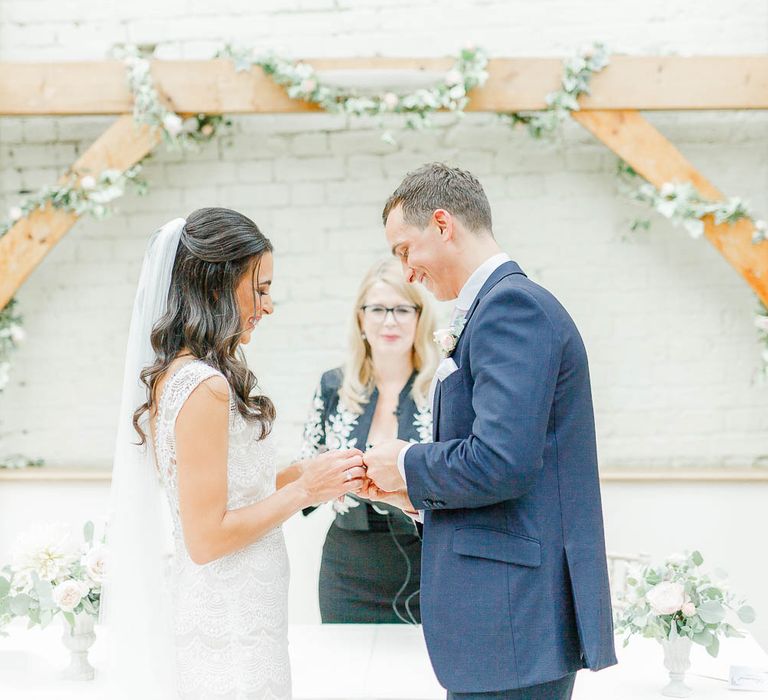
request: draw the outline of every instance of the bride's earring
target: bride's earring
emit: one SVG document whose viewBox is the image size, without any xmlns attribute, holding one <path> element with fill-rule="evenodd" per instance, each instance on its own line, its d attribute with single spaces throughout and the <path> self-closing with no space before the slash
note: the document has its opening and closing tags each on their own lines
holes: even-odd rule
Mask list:
<svg viewBox="0 0 768 700">
<path fill-rule="evenodd" d="M 367 338 L 367 337 L 365 333 L 361 333 L 361 338 L 364 342 Z"/>
</svg>

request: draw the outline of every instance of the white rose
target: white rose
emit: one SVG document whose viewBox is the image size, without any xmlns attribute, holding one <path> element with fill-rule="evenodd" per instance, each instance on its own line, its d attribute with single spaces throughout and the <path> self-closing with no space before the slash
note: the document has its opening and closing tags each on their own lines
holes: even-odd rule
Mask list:
<svg viewBox="0 0 768 700">
<path fill-rule="evenodd" d="M 24 341 L 26 335 L 22 327 L 14 324 L 15 325 L 10 326 L 10 337 L 13 342 L 18 344 Z"/>
<path fill-rule="evenodd" d="M 12 568 L 14 572 L 28 571 L 35 571 L 42 580 L 53 581 L 67 575 L 70 567 L 78 558 L 77 551 L 71 539 L 69 529 L 66 525 L 46 523 L 38 525 L 33 529 L 19 537 L 14 544 L 12 555 Z"/>
<path fill-rule="evenodd" d="M 690 601 L 687 601 L 682 607 L 681 611 L 685 617 L 691 617 L 695 615 L 697 610 L 696 606 Z"/>
<path fill-rule="evenodd" d="M 32 572 L 29 570 L 25 570 L 13 574 L 13 578 L 12 589 L 14 593 L 31 593 L 34 589 L 34 582 L 32 578 Z"/>
<path fill-rule="evenodd" d="M 387 92 L 383 97 L 383 102 L 385 106 L 389 109 L 394 109 L 398 105 L 399 99 L 396 94 L 391 92 Z"/>
<path fill-rule="evenodd" d="M 754 222 L 755 229 L 762 233 L 768 232 L 768 223 L 764 220 L 758 220 Z"/>
<path fill-rule="evenodd" d="M 439 329 L 433 333 L 434 340 L 443 353 L 448 354 L 455 348 L 457 340 L 453 333 L 450 329 Z"/>
<path fill-rule="evenodd" d="M 458 85 L 459 84 L 463 84 L 463 77 L 461 73 L 457 70 L 453 69 L 446 74 L 445 79 L 445 83 L 450 86 Z"/>
<path fill-rule="evenodd" d="M 768 332 L 768 316 L 756 316 L 754 320 L 755 326 L 762 331 Z"/>
<path fill-rule="evenodd" d="M 57 606 L 64 612 L 73 612 L 83 598 L 83 589 L 81 583 L 70 579 L 54 587 L 52 597 Z"/>
<path fill-rule="evenodd" d="M 178 135 L 182 131 L 183 123 L 180 117 L 172 113 L 167 113 L 163 119 L 163 126 L 166 131 L 173 136 Z"/>
<path fill-rule="evenodd" d="M 662 197 L 668 197 L 672 196 L 675 192 L 675 184 L 667 182 L 662 185 L 659 192 Z"/>
<path fill-rule="evenodd" d="M 316 81 L 313 79 L 304 79 L 300 85 L 300 89 L 302 92 L 309 93 L 313 92 L 316 89 L 317 85 Z"/>
<path fill-rule="evenodd" d="M 17 206 L 12 206 L 9 210 L 8 216 L 11 221 L 14 222 L 18 221 L 23 215 L 23 212 L 21 208 Z"/>
<path fill-rule="evenodd" d="M 657 615 L 664 615 L 673 614 L 680 611 L 685 602 L 685 593 L 684 586 L 677 582 L 671 582 L 665 581 L 656 585 L 646 594 L 646 598 L 650 605 L 653 611 Z"/>
<path fill-rule="evenodd" d="M 102 545 L 97 545 L 85 554 L 82 559 L 82 564 L 85 568 L 90 579 L 95 583 L 99 584 L 103 582 L 107 567 L 107 548 Z"/>
<path fill-rule="evenodd" d="M 87 175 L 82 178 L 80 182 L 80 186 L 84 189 L 88 190 L 93 189 L 96 185 L 96 181 L 94 177 L 90 175 Z"/>
</svg>

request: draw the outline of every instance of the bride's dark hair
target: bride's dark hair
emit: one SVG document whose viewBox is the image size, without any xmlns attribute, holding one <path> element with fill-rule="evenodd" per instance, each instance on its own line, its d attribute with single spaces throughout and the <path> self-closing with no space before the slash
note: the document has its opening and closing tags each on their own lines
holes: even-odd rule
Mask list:
<svg viewBox="0 0 768 700">
<path fill-rule="evenodd" d="M 151 332 L 151 342 L 155 355 L 155 362 L 141 371 L 140 379 L 147 389 L 147 401 L 134 412 L 133 424 L 142 446 L 146 441 L 146 435 L 140 424 L 142 416 L 153 409 L 155 386 L 182 348 L 222 373 L 231 388 L 238 411 L 246 420 L 261 423 L 261 439 L 270 433 L 275 417 L 275 406 L 268 397 L 253 392 L 257 389 L 257 379 L 248 368 L 240 346 L 241 320 L 236 297 L 236 287 L 251 267 L 254 281 L 258 282 L 258 273 L 262 256 L 273 249 L 270 241 L 261 232 L 254 222 L 240 213 L 224 208 L 201 208 L 190 214 L 182 231 L 173 267 L 166 312 L 156 323 Z"/>
</svg>

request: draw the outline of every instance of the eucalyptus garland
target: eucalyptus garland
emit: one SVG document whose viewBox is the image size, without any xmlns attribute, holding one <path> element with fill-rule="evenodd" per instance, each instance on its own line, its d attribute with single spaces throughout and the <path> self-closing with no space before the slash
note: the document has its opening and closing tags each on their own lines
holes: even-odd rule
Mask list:
<svg viewBox="0 0 768 700">
<path fill-rule="evenodd" d="M 762 379 L 768 381 L 768 308 L 762 302 L 758 302 L 758 310 L 755 315 L 754 322 L 758 330 L 758 338 L 762 348 L 762 357 L 763 363 L 761 373 Z"/>
<path fill-rule="evenodd" d="M 618 174 L 622 189 L 630 199 L 646 205 L 671 222 L 673 226 L 684 228 L 693 239 L 701 238 L 704 233 L 703 216 L 712 215 L 716 224 L 733 224 L 744 219 L 751 220 L 755 228 L 752 239 L 753 245 L 768 240 L 768 223 L 764 220 L 756 218 L 748 202 L 738 197 L 731 197 L 727 200 L 715 202 L 703 198 L 690 182 L 665 183 L 659 188 L 646 181 L 628 164 L 622 161 L 618 164 Z M 768 311 L 761 301 L 755 319 L 761 348 L 762 366 L 760 372 L 762 378 L 768 379 Z M 634 231 L 650 229 L 650 219 L 634 219 L 629 227 Z"/>
<path fill-rule="evenodd" d="M 386 92 L 380 95 L 361 95 L 352 90 L 324 84 L 313 67 L 305 62 L 288 60 L 271 53 L 258 56 L 252 50 L 227 46 L 215 55 L 233 61 L 236 71 L 248 71 L 258 66 L 293 98 L 316 104 L 328 112 L 360 116 L 404 115 L 406 129 L 423 129 L 432 126 L 431 115 L 440 110 L 463 114 L 471 90 L 484 84 L 488 77 L 486 52 L 470 43 L 459 52 L 452 67 L 434 86 L 407 93 Z M 153 82 L 150 60 L 132 46 L 124 46 L 115 53 L 125 63 L 128 86 L 134 98 L 133 117 L 136 124 L 146 124 L 159 129 L 167 146 L 176 150 L 191 150 L 219 135 L 223 127 L 231 127 L 231 121 L 223 115 L 198 114 L 184 119 L 164 105 Z M 19 220 L 35 210 L 48 206 L 101 219 L 113 213 L 111 202 L 123 195 L 128 184 L 135 185 L 141 195 L 147 191 L 147 182 L 140 176 L 145 159 L 126 171 L 109 170 L 83 176 L 72 173 L 59 185 L 45 187 L 9 210 L 7 220 L 0 222 L 0 238 Z M 768 227 L 764 220 L 755 220 L 746 202 L 735 196 L 724 202 L 710 202 L 701 197 L 691 183 L 668 183 L 658 190 L 648 182 L 637 184 L 639 177 L 628 165 L 621 163 L 618 171 L 622 182 L 635 184 L 635 188 L 625 188 L 631 198 L 649 206 L 676 225 L 682 225 L 693 238 L 700 238 L 704 230 L 702 217 L 711 214 L 717 223 L 732 223 L 744 218 L 753 219 L 755 226 L 754 243 L 768 239 Z M 537 139 L 552 135 L 563 121 L 579 108 L 578 98 L 589 93 L 591 78 L 610 64 L 605 44 L 597 42 L 580 50 L 577 55 L 564 61 L 560 89 L 547 95 L 545 111 L 500 114 L 510 125 L 524 125 L 531 136 Z M 0 313 L 0 393 L 7 383 L 10 369 L 10 354 L 23 336 L 20 317 L 15 314 L 13 299 Z M 764 372 L 768 378 L 768 310 L 761 306 L 755 320 L 763 346 Z M 637 219 L 631 224 L 634 230 L 650 227 L 649 221 Z M 32 460 L 19 459 L 15 462 L 34 464 Z M 392 141 L 391 135 L 384 133 L 385 140 Z"/>
<path fill-rule="evenodd" d="M 78 216 L 88 215 L 98 219 L 106 218 L 114 213 L 112 202 L 124 195 L 127 186 L 132 183 L 140 195 L 147 191 L 147 183 L 142 176 L 142 165 L 138 164 L 125 171 L 110 169 L 104 170 L 95 177 L 89 174 L 82 176 L 72 172 L 59 184 L 52 186 L 45 186 L 35 193 L 9 209 L 6 220 L 0 222 L 0 237 L 4 236 L 17 221 L 26 217 L 34 211 L 48 206 L 73 213 Z"/>
<path fill-rule="evenodd" d="M 580 107 L 578 100 L 581 95 L 590 94 L 590 83 L 593 76 L 609 65 L 609 55 L 606 47 L 603 43 L 597 42 L 581 49 L 577 55 L 564 61 L 560 89 L 548 94 L 546 98 L 547 110 L 536 112 L 515 112 L 499 115 L 502 119 L 514 127 L 520 125 L 525 126 L 532 137 L 538 139 L 552 135 L 563 121 L 568 118 L 573 111 L 579 111 Z"/>
<path fill-rule="evenodd" d="M 0 394 L 9 383 L 11 363 L 10 359 L 12 352 L 25 340 L 25 333 L 22 327 L 22 319 L 16 310 L 17 303 L 14 298 L 0 312 Z"/>
<path fill-rule="evenodd" d="M 630 166 L 622 160 L 617 170 L 622 190 L 630 199 L 647 205 L 662 216 L 670 220 L 673 226 L 682 226 L 693 239 L 701 238 L 704 232 L 703 216 L 712 215 L 716 224 L 733 224 L 743 219 L 748 219 L 753 222 L 755 229 L 752 240 L 756 244 L 765 240 L 768 236 L 768 224 L 763 220 L 757 219 L 748 202 L 739 197 L 731 197 L 726 200 L 715 202 L 705 199 L 690 182 L 666 182 L 659 188 L 646 181 Z M 632 230 L 648 229 L 651 223 L 646 219 L 635 219 L 631 225 Z"/>
<path fill-rule="evenodd" d="M 223 126 L 230 127 L 231 121 L 222 115 L 199 114 L 185 119 L 163 105 L 153 80 L 150 60 L 141 54 L 137 47 L 128 44 L 115 50 L 115 56 L 123 61 L 126 68 L 128 85 L 133 97 L 133 119 L 138 124 L 145 124 L 160 129 L 165 143 L 171 150 L 196 150 L 199 144 L 211 140 Z"/>
<path fill-rule="evenodd" d="M 285 88 L 289 97 L 317 105 L 330 113 L 339 113 L 360 116 L 380 116 L 388 113 L 405 115 L 405 126 L 410 129 L 421 129 L 431 126 L 430 116 L 438 110 L 445 110 L 461 114 L 468 103 L 468 93 L 474 88 L 483 85 L 487 79 L 487 56 L 482 49 L 470 44 L 464 47 L 456 58 L 452 67 L 439 82 L 430 88 L 421 88 L 409 93 L 387 92 L 381 95 L 366 96 L 335 86 L 324 84 L 313 67 L 305 62 L 288 60 L 271 53 L 258 56 L 251 50 L 228 46 L 216 55 L 231 60 L 234 64 L 236 71 L 249 71 L 257 65 L 274 81 Z"/>
</svg>

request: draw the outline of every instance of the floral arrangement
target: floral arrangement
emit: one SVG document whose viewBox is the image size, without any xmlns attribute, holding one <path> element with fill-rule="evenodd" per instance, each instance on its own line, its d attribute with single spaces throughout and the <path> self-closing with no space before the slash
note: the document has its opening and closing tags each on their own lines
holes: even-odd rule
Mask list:
<svg viewBox="0 0 768 700">
<path fill-rule="evenodd" d="M 752 623 L 755 618 L 754 610 L 729 592 L 723 575 L 710 576 L 701 571 L 703 556 L 696 551 L 689 555 L 672 555 L 662 564 L 657 566 L 649 565 L 629 574 L 626 581 L 627 593 L 623 601 L 625 605 L 617 615 L 616 626 L 617 632 L 625 634 L 624 646 L 628 644 L 631 635 L 636 634 L 662 641 L 685 637 L 705 647 L 711 656 L 718 656 L 720 636 L 737 637 L 744 636 L 726 620 L 729 612 L 735 613 L 742 623 Z"/>
<path fill-rule="evenodd" d="M 0 578 L 0 630 L 14 618 L 27 618 L 29 628 L 38 625 L 45 628 L 59 613 L 74 627 L 76 615 L 83 613 L 98 618 L 101 589 L 107 565 L 107 554 L 103 539 L 96 541 L 94 537 L 95 529 L 92 522 L 87 522 L 83 529 L 84 541 L 80 543 L 75 542 L 68 527 L 58 524 L 44 524 L 19 537 L 14 546 L 11 564 L 3 568 Z"/>
<path fill-rule="evenodd" d="M 573 112 L 580 109 L 578 100 L 581 95 L 590 94 L 590 82 L 594 74 L 603 70 L 609 63 L 609 56 L 606 46 L 599 42 L 581 48 L 576 56 L 565 60 L 563 64 L 563 74 L 561 80 L 561 89 L 548 94 L 546 98 L 547 109 L 541 112 L 525 113 L 508 113 L 499 116 L 513 126 L 524 125 L 532 137 L 536 139 L 552 135 L 560 124 Z"/>
<path fill-rule="evenodd" d="M 272 53 L 257 57 L 250 49 L 239 49 L 228 46 L 216 56 L 232 60 L 237 71 L 248 71 L 257 65 L 278 84 L 286 88 L 287 94 L 292 98 L 316 104 L 328 112 L 354 115 L 378 116 L 387 113 L 404 114 L 406 127 L 412 129 L 421 129 L 431 125 L 430 115 L 440 109 L 462 114 L 468 100 L 467 93 L 474 88 L 483 85 L 487 79 L 487 57 L 484 51 L 469 43 L 461 51 L 441 82 L 430 88 L 423 88 L 407 94 L 385 93 L 381 95 L 363 96 L 341 88 L 324 84 L 312 66 L 301 61 L 296 62 L 281 58 Z"/>
</svg>

